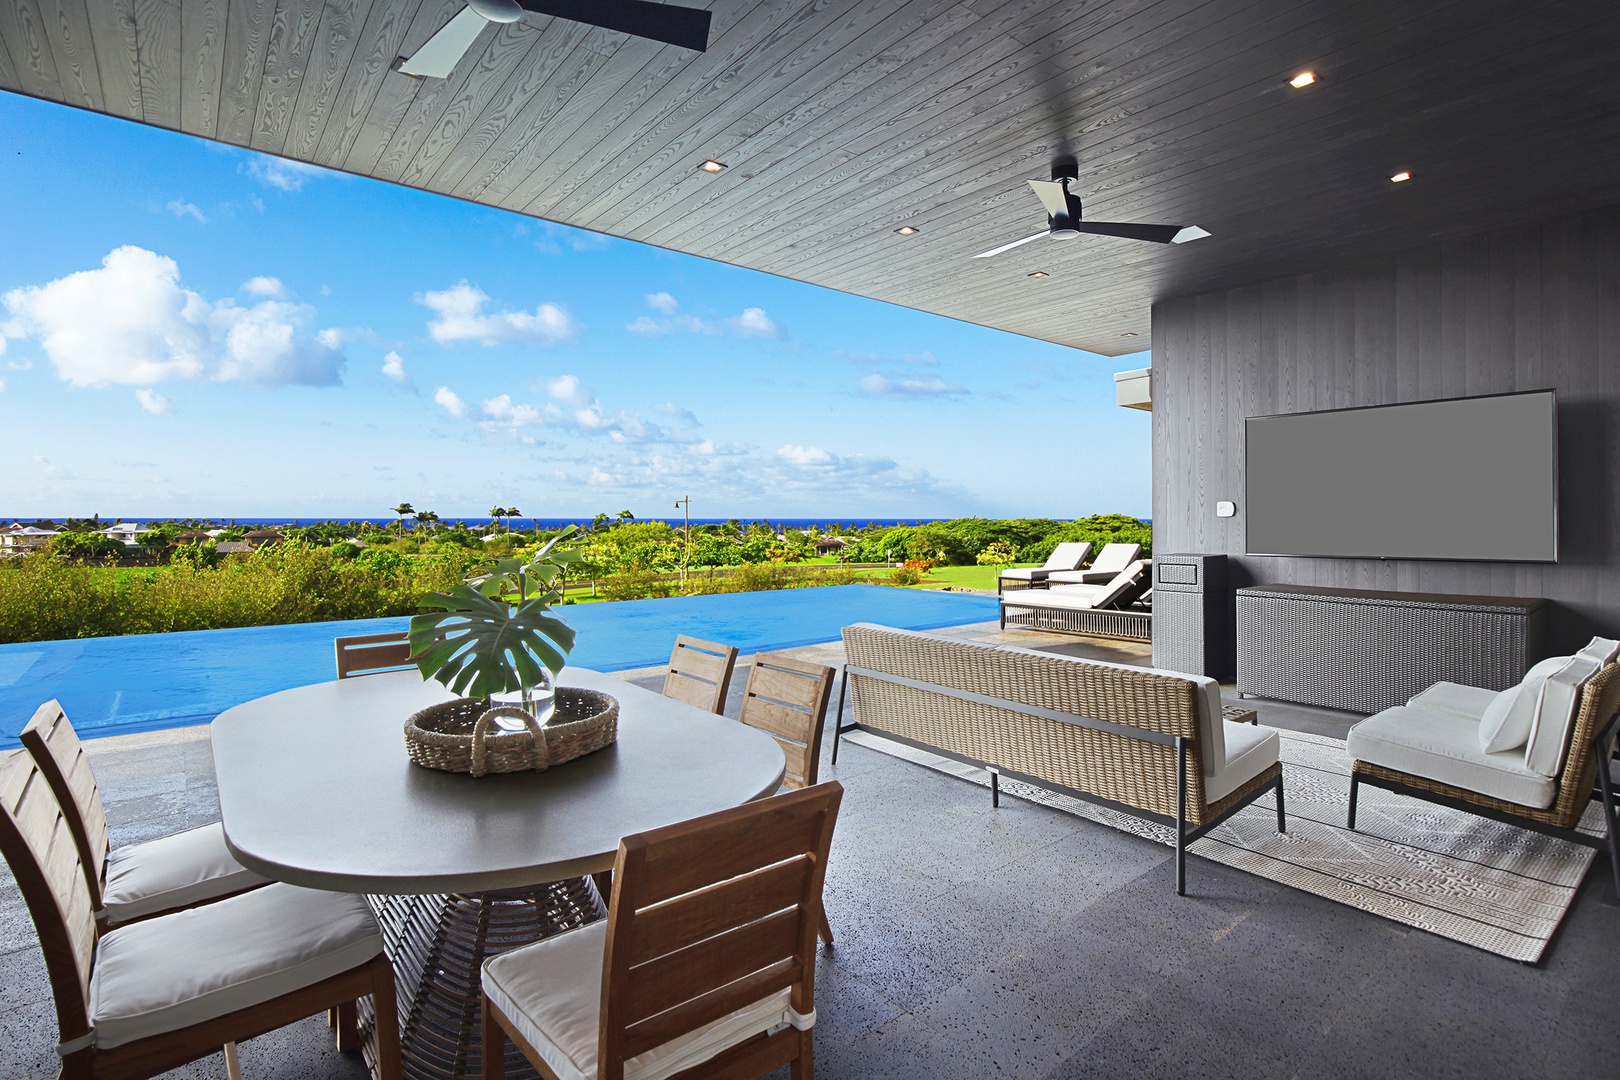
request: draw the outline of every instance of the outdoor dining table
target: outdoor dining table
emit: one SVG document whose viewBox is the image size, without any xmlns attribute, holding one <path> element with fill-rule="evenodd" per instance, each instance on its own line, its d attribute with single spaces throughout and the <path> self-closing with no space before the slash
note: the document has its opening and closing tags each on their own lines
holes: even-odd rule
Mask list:
<svg viewBox="0 0 1620 1080">
<path fill-rule="evenodd" d="M 776 792 L 786 764 L 780 746 L 765 733 L 595 671 L 568 667 L 557 683 L 603 690 L 619 700 L 618 741 L 604 749 L 546 770 L 477 777 L 418 767 L 407 758 L 402 725 L 413 712 L 455 696 L 411 670 L 297 687 L 245 703 L 220 714 L 211 727 L 223 829 L 230 849 L 242 865 L 273 879 L 313 888 L 365 894 L 377 914 L 398 981 L 405 1076 L 446 1080 L 479 1075 L 479 970 L 484 957 L 603 917 L 606 909 L 590 875 L 612 869 L 620 837 L 735 806 Z M 515 1050 L 508 1057 L 508 1076 L 535 1075 Z"/>
</svg>

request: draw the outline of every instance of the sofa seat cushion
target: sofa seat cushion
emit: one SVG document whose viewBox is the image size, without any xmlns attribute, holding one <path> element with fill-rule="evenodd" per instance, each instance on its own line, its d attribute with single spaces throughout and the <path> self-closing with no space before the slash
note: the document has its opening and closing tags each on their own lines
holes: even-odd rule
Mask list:
<svg viewBox="0 0 1620 1080">
<path fill-rule="evenodd" d="M 1355 759 L 1541 810 L 1551 805 L 1557 792 L 1555 782 L 1526 768 L 1523 751 L 1484 752 L 1479 745 L 1477 722 L 1453 714 L 1398 706 L 1371 716 L 1351 727 L 1347 741 L 1348 752 Z"/>
<path fill-rule="evenodd" d="M 1223 721 L 1225 757 L 1224 766 L 1212 777 L 1206 778 L 1204 782 L 1206 804 L 1213 804 L 1230 795 L 1278 762 L 1280 751 L 1279 733 L 1273 728 Z"/>
<path fill-rule="evenodd" d="M 116 925 L 161 912 L 193 906 L 266 884 L 269 880 L 237 864 L 227 848 L 221 825 L 217 823 L 110 851 L 106 859 L 103 906 L 108 923 Z"/>
<path fill-rule="evenodd" d="M 177 1030 L 273 999 L 360 966 L 381 953 L 382 942 L 377 923 L 361 896 L 313 890 L 276 883 L 209 905 L 125 926 L 105 934 L 98 942 L 89 996 L 89 1015 L 96 1047 L 108 1049 L 161 1033 Z"/>
<path fill-rule="evenodd" d="M 491 1001 L 538 1053 L 559 1080 L 597 1080 L 601 994 L 607 920 L 601 920 L 502 954 L 484 962 L 481 985 Z M 814 1016 L 800 1017 L 790 1006 L 791 990 L 785 989 L 697 1030 L 627 1060 L 624 1075 L 627 1080 L 660 1080 L 690 1068 L 751 1037 L 789 1023 L 804 1030 L 813 1025 Z"/>
<path fill-rule="evenodd" d="M 1477 722 L 1496 699 L 1503 693 L 1457 683 L 1439 682 L 1413 697 L 1406 703 L 1409 707 L 1431 711 L 1451 713 Z"/>
</svg>

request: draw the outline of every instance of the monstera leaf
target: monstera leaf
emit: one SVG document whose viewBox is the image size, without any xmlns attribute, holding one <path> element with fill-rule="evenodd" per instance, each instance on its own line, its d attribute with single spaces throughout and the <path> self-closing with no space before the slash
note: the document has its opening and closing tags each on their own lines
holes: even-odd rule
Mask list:
<svg viewBox="0 0 1620 1080">
<path fill-rule="evenodd" d="M 426 610 L 412 618 L 408 636 L 414 661 L 424 678 L 434 678 L 459 695 L 488 697 L 495 694 L 520 691 L 541 684 L 543 667 L 555 675 L 566 664 L 565 656 L 575 644 L 575 631 L 548 610 L 560 598 L 558 592 L 544 592 L 515 607 L 466 584 L 425 596 L 419 605 Z"/>
</svg>

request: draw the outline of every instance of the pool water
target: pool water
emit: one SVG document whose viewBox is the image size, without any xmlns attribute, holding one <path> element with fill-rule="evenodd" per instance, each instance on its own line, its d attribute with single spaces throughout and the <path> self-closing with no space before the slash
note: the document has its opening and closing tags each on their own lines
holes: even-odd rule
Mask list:
<svg viewBox="0 0 1620 1080">
<path fill-rule="evenodd" d="M 0 749 L 18 746 L 16 736 L 42 702 L 58 698 L 78 732 L 87 737 L 207 723 L 227 708 L 266 694 L 334 678 L 334 637 L 404 630 L 409 618 L 401 617 L 0 645 Z M 837 640 L 844 625 L 863 621 L 920 630 L 996 619 L 996 598 L 865 585 L 839 586 L 569 606 L 557 611 L 579 634 L 570 663 L 608 672 L 664 664 L 679 633 L 735 645 L 743 654 Z"/>
</svg>

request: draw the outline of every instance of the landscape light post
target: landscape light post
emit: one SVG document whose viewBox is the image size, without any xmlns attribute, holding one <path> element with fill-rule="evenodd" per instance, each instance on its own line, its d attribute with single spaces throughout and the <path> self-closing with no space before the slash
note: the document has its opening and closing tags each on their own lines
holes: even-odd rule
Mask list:
<svg viewBox="0 0 1620 1080">
<path fill-rule="evenodd" d="M 687 571 L 690 560 L 691 549 L 690 544 L 690 495 L 675 501 L 675 508 L 685 508 L 685 523 L 684 527 L 685 549 L 681 571 L 681 583 L 684 590 L 687 580 Z"/>
</svg>

